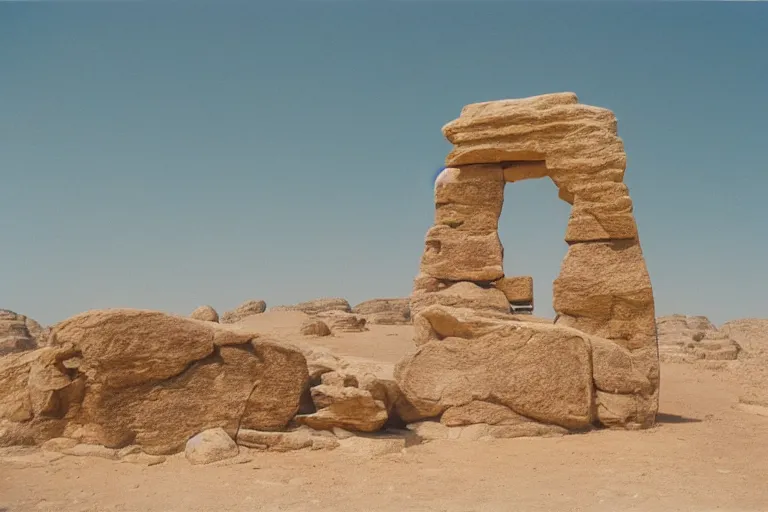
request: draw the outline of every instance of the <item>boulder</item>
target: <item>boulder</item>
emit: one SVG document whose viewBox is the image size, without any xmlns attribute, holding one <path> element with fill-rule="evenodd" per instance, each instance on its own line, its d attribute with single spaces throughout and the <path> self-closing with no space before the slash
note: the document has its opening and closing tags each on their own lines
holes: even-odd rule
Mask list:
<svg viewBox="0 0 768 512">
<path fill-rule="evenodd" d="M 301 335 L 309 336 L 322 337 L 331 335 L 331 330 L 328 325 L 324 322 L 320 320 L 314 319 L 306 319 L 302 324 L 300 328 Z"/>
<path fill-rule="evenodd" d="M 421 313 L 431 324 L 437 338 L 419 347 L 417 351 L 401 360 L 395 368 L 395 378 L 401 392 L 421 419 L 438 417 L 449 408 L 466 405 L 473 401 L 493 402 L 504 406 L 521 416 L 571 429 L 585 428 L 592 423 L 593 389 L 590 342 L 587 336 L 574 330 L 543 324 L 496 320 L 478 317 L 470 310 L 456 310 L 439 306 L 432 306 Z"/>
<path fill-rule="evenodd" d="M 208 464 L 235 457 L 240 453 L 237 445 L 226 431 L 221 428 L 212 428 L 204 431 L 190 438 L 186 444 L 185 451 L 185 457 L 191 464 L 196 465 Z"/>
<path fill-rule="evenodd" d="M 366 327 L 366 318 L 355 314 L 333 310 L 316 314 L 318 318 L 325 322 L 330 329 L 331 333 L 352 332 L 362 332 L 368 330 Z"/>
<path fill-rule="evenodd" d="M 280 306 L 270 309 L 275 311 L 282 310 L 293 310 L 300 311 L 311 316 L 315 316 L 321 313 L 332 311 L 337 311 L 351 313 L 351 307 L 348 301 L 342 298 L 320 298 L 313 300 L 304 302 L 293 305 Z"/>
<path fill-rule="evenodd" d="M 190 319 L 191 318 L 198 320 L 213 322 L 219 322 L 219 316 L 215 309 L 208 305 L 203 305 L 194 310 L 190 315 Z"/>
<path fill-rule="evenodd" d="M 266 302 L 262 300 L 248 300 L 233 310 L 224 313 L 221 318 L 221 323 L 226 324 L 236 323 L 245 318 L 251 316 L 263 313 L 266 309 Z"/>
<path fill-rule="evenodd" d="M 364 316 L 369 324 L 394 325 L 409 324 L 411 319 L 410 312 L 410 298 L 392 298 L 390 299 L 374 299 L 363 302 L 355 306 L 352 310 L 353 313 Z"/>
<path fill-rule="evenodd" d="M 20 315 L 12 311 L 0 309 L 0 356 L 16 352 L 21 352 L 34 349 L 38 347 L 36 337 L 28 330 L 30 325 L 35 329 L 41 327 L 35 322 L 33 324 L 28 324 L 27 319 L 24 315 Z M 42 330 L 40 328 L 39 335 Z"/>
<path fill-rule="evenodd" d="M 386 422 L 388 418 L 386 404 L 379 400 L 375 400 L 371 392 L 353 387 L 342 387 L 326 385 L 319 385 L 311 389 L 311 397 L 318 412 L 312 414 L 296 416 L 296 421 L 318 430 L 331 430 L 336 427 L 352 431 L 371 432 L 379 430 Z"/>
<path fill-rule="evenodd" d="M 204 430 L 219 427 L 234 436 L 238 428 L 272 430 L 284 428 L 298 410 L 300 397 L 308 382 L 307 362 L 298 349 L 225 328 L 216 323 L 199 321 L 152 311 L 115 309 L 87 312 L 60 323 L 52 334 L 52 346 L 29 354 L 28 359 L 10 361 L 13 371 L 0 373 L 14 382 L 0 392 L 0 403 L 10 403 L 0 416 L 14 422 L 17 431 L 13 445 L 24 439 L 37 443 L 53 437 L 70 437 L 82 443 L 118 448 L 135 444 L 151 455 L 180 452 L 190 437 Z"/>
</svg>

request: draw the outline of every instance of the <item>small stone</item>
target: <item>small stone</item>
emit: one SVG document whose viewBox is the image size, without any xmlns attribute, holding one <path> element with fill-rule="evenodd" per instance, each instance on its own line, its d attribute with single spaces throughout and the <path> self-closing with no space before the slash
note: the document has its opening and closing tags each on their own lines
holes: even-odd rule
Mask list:
<svg viewBox="0 0 768 512">
<path fill-rule="evenodd" d="M 209 305 L 205 305 L 197 308 L 191 313 L 190 318 L 205 321 L 215 322 L 219 322 L 219 316 L 215 309 Z"/>
<path fill-rule="evenodd" d="M 78 440 L 67 438 L 60 437 L 62 438 L 54 438 L 49 440 L 42 444 L 41 448 L 43 451 L 56 452 L 62 452 L 66 450 L 74 448 L 78 444 Z"/>
<path fill-rule="evenodd" d="M 189 439 L 186 445 L 185 456 L 190 463 L 196 465 L 207 464 L 235 457 L 239 452 L 237 445 L 227 433 L 221 428 L 214 428 L 202 432 Z"/>
<path fill-rule="evenodd" d="M 323 337 L 331 335 L 331 331 L 328 325 L 324 322 L 320 320 L 312 319 L 307 319 L 301 326 L 300 331 L 302 335 L 309 336 Z"/>
</svg>

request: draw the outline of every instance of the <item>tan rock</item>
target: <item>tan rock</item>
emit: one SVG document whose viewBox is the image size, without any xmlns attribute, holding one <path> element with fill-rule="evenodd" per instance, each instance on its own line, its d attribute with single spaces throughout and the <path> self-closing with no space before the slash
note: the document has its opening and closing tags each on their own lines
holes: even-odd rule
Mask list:
<svg viewBox="0 0 768 512">
<path fill-rule="evenodd" d="M 406 448 L 407 440 L 401 436 L 384 435 L 368 436 L 359 436 L 359 435 L 343 439 L 339 441 L 339 449 L 343 453 L 359 457 L 375 457 L 400 453 Z"/>
<path fill-rule="evenodd" d="M 472 309 L 476 311 L 493 311 L 506 314 L 510 312 L 509 301 L 501 290 L 491 287 L 485 288 L 471 282 L 464 281 L 456 283 L 434 292 L 430 291 L 415 290 L 411 297 L 411 310 L 414 317 L 421 311 L 432 305 L 439 305 L 448 307 Z"/>
<path fill-rule="evenodd" d="M 495 288 L 503 292 L 508 302 L 516 304 L 533 303 L 533 278 L 530 276 L 516 276 L 514 277 L 505 277 L 499 280 L 494 283 Z"/>
<path fill-rule="evenodd" d="M 17 314 L 9 310 L 0 309 L 0 356 L 16 352 L 21 352 L 35 349 L 38 345 L 35 337 L 30 333 L 25 316 Z"/>
<path fill-rule="evenodd" d="M 210 428 L 221 427 L 234 435 L 238 427 L 270 430 L 283 428 L 297 411 L 301 394 L 308 380 L 306 360 L 298 349 L 254 338 L 251 334 L 228 330 L 215 323 L 198 321 L 151 311 L 116 309 L 84 313 L 62 322 L 52 335 L 58 346 L 70 346 L 77 357 L 64 361 L 64 366 L 76 360 L 77 374 L 87 376 L 82 404 L 68 408 L 66 434 L 84 442 L 118 448 L 131 444 L 139 444 L 149 455 L 179 452 L 191 435 Z"/>
<path fill-rule="evenodd" d="M 355 306 L 352 310 L 353 313 L 364 316 L 369 324 L 392 325 L 408 324 L 411 322 L 410 309 L 410 298 L 386 298 L 384 299 L 374 299 L 363 302 Z"/>
<path fill-rule="evenodd" d="M 598 421 L 608 427 L 618 426 L 626 429 L 639 428 L 647 428 L 655 423 L 655 417 L 658 406 L 657 397 L 645 398 L 639 395 L 627 394 L 614 394 L 596 390 L 596 412 Z M 649 404 L 648 400 L 656 400 L 656 403 Z"/>
<path fill-rule="evenodd" d="M 342 298 L 320 298 L 313 300 L 304 302 L 293 305 L 283 306 L 278 306 L 271 309 L 275 311 L 282 310 L 291 310 L 300 311 L 311 316 L 317 315 L 321 313 L 332 311 L 338 311 L 350 313 L 352 308 L 347 300 Z"/>
<path fill-rule="evenodd" d="M 359 383 L 357 378 L 355 375 L 334 371 L 332 372 L 324 373 L 321 377 L 321 383 L 326 386 L 345 387 L 358 387 Z"/>
<path fill-rule="evenodd" d="M 652 288 L 639 243 L 635 241 L 617 241 L 600 243 L 580 243 L 571 245 L 562 265 L 560 274 L 554 283 L 553 304 L 558 316 L 556 324 L 571 327 L 587 333 L 616 341 L 632 350 L 656 345 L 656 330 Z"/>
<path fill-rule="evenodd" d="M 312 319 L 308 319 L 303 322 L 300 328 L 301 335 L 309 336 L 322 337 L 331 335 L 331 331 L 328 325 L 324 322 L 320 320 Z"/>
<path fill-rule="evenodd" d="M 505 406 L 488 402 L 480 401 L 472 401 L 463 405 L 451 407 L 446 410 L 441 417 L 441 423 L 450 427 L 484 423 L 489 425 L 508 424 L 516 424 L 532 421 L 521 416 Z"/>
<path fill-rule="evenodd" d="M 238 432 L 237 443 L 246 447 L 279 452 L 295 451 L 306 448 L 316 449 L 333 449 L 338 446 L 338 442 L 330 432 L 316 431 L 304 426 L 295 430 L 286 432 L 270 432 L 242 429 Z"/>
<path fill-rule="evenodd" d="M 335 427 L 353 431 L 372 432 L 380 429 L 388 419 L 386 406 L 383 402 L 374 399 L 370 392 L 356 388 L 322 385 L 311 388 L 312 399 L 317 409 L 317 413 L 306 415 L 300 415 L 295 418 L 297 422 L 318 430 L 331 430 Z"/>
<path fill-rule="evenodd" d="M 196 465 L 208 464 L 238 456 L 239 451 L 237 445 L 232 439 L 226 431 L 221 428 L 215 428 L 206 430 L 194 436 L 186 443 L 185 456 L 190 463 Z"/>
<path fill-rule="evenodd" d="M 445 225 L 437 225 L 430 228 L 426 236 L 425 247 L 421 262 L 421 272 L 435 278 L 456 281 L 491 281 L 501 278 L 503 274 L 502 266 L 503 250 L 497 231 L 484 232 L 466 231 L 454 229 Z"/>
<path fill-rule="evenodd" d="M 266 302 L 262 300 L 248 300 L 240 305 L 232 311 L 225 312 L 222 316 L 220 321 L 224 324 L 229 324 L 238 322 L 247 317 L 263 313 L 266 309 Z"/>
<path fill-rule="evenodd" d="M 219 322 L 219 315 L 213 307 L 207 305 L 203 305 L 194 310 L 190 315 L 190 319 L 191 318 L 204 321 L 215 322 Z"/>
<path fill-rule="evenodd" d="M 89 457 L 95 457 L 110 460 L 118 460 L 118 450 L 107 448 L 101 445 L 85 444 L 78 444 L 70 448 L 61 449 L 61 453 L 72 456 Z"/>
<path fill-rule="evenodd" d="M 740 347 L 743 355 L 747 357 L 754 357 L 768 354 L 768 319 L 748 318 L 726 322 L 722 327 L 721 331 Z"/>
<path fill-rule="evenodd" d="M 740 349 L 739 345 L 730 338 L 727 332 L 718 330 L 706 316 L 689 316 L 677 314 L 656 318 L 660 360 L 671 362 L 692 362 L 702 360 L 736 360 Z"/>
<path fill-rule="evenodd" d="M 573 206 L 567 228 L 565 239 L 567 243 L 613 240 L 635 240 L 637 236 L 637 228 L 632 211 L 633 207 L 626 185 L 622 183 L 610 182 L 595 182 L 571 187 L 570 191 L 574 196 Z"/>
<path fill-rule="evenodd" d="M 450 407 L 462 406 L 474 401 L 491 401 L 505 406 L 519 414 L 541 422 L 554 424 L 569 428 L 583 428 L 592 422 L 592 381 L 590 345 L 588 339 L 578 331 L 544 324 L 503 321 L 472 317 L 472 311 L 456 311 L 440 306 L 433 306 L 421 312 L 442 339 L 424 344 L 413 354 L 400 361 L 395 370 L 395 378 L 402 394 L 423 419 L 437 417 Z"/>
<path fill-rule="evenodd" d="M 319 313 L 318 312 L 317 317 L 327 324 L 330 329 L 331 333 L 352 332 L 362 332 L 367 330 L 366 325 L 366 318 L 358 315 L 341 311 L 333 310 Z"/>
<path fill-rule="evenodd" d="M 68 438 L 59 437 L 50 439 L 41 445 L 41 449 L 44 451 L 57 452 L 62 452 L 65 450 L 73 448 L 78 445 L 77 440 Z"/>
</svg>

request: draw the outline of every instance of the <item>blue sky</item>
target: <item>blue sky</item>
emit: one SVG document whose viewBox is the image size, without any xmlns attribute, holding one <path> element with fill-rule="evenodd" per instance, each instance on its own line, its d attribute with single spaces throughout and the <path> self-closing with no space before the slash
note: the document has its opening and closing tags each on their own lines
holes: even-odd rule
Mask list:
<svg viewBox="0 0 768 512">
<path fill-rule="evenodd" d="M 249 298 L 265 299 L 271 306 L 325 296 L 344 296 L 353 303 L 374 297 L 408 295 L 418 267 L 425 232 L 433 221 L 432 179 L 450 148 L 439 130 L 467 103 L 561 91 L 576 91 L 582 102 L 614 109 L 628 156 L 627 179 L 660 313 L 708 314 L 715 322 L 746 316 L 768 316 L 768 59 L 768 3 L 480 2 L 262 2 L 207 5 L 132 3 L 5 3 L 0 5 L 0 224 L 3 258 L 0 268 L 0 305 L 50 323 L 91 308 L 128 306 L 187 313 L 204 302 L 224 311 Z M 534 180 L 508 186 L 501 223 L 507 275 L 534 275 L 538 314 L 551 315 L 551 285 L 566 249 L 563 239 L 569 209 L 549 180 Z"/>
</svg>

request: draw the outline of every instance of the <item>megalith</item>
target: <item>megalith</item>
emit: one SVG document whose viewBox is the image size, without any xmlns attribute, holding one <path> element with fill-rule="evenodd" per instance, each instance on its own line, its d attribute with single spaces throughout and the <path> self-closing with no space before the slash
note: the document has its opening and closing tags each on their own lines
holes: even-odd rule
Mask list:
<svg viewBox="0 0 768 512">
<path fill-rule="evenodd" d="M 576 416 L 584 423 L 639 429 L 653 425 L 658 407 L 659 368 L 653 292 L 642 252 L 627 186 L 623 182 L 627 161 L 614 113 L 607 109 L 580 104 L 574 93 L 556 93 L 521 99 L 485 102 L 464 106 L 459 117 L 443 127 L 443 133 L 454 146 L 435 184 L 435 221 L 426 236 L 424 250 L 411 297 L 411 309 L 418 351 L 399 362 L 398 380 L 406 396 L 426 416 L 436 417 L 449 409 L 480 401 L 504 405 L 526 418 L 572 428 Z M 534 178 L 550 178 L 557 187 L 559 197 L 572 206 L 565 234 L 568 249 L 553 287 L 554 326 L 531 321 L 515 313 L 533 308 L 533 288 L 530 276 L 506 276 L 503 266 L 504 252 L 497 230 L 507 184 Z M 561 393 L 559 397 L 577 396 L 579 403 L 548 403 L 546 412 L 537 410 L 536 400 L 520 397 L 505 402 L 502 398 L 526 388 L 529 398 L 543 392 L 531 381 L 522 384 L 520 376 L 536 374 L 537 369 L 518 367 L 525 364 L 538 364 L 541 378 L 567 383 L 574 373 L 591 376 L 587 385 L 580 380 L 578 393 Z M 493 350 L 518 350 L 538 339 L 542 354 L 562 354 L 563 361 L 545 361 L 505 354 L 493 355 Z M 585 345 L 591 352 L 591 357 L 574 356 Z M 441 379 L 429 372 L 444 372 L 451 367 L 450 377 Z M 571 346 L 571 352 L 544 347 Z M 516 376 L 515 386 L 510 387 L 509 375 Z M 478 377 L 484 370 L 497 374 Z M 462 360 L 460 371 L 453 360 Z"/>
</svg>

